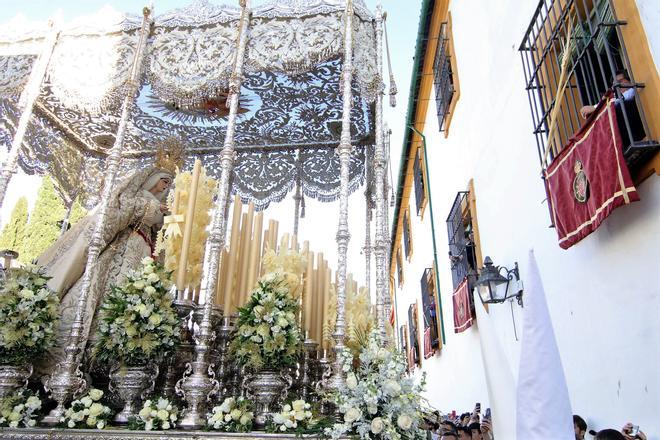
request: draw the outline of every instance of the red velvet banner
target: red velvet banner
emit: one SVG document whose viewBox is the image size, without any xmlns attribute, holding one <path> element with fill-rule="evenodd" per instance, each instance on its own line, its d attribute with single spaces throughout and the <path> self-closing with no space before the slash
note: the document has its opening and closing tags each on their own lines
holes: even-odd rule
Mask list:
<svg viewBox="0 0 660 440">
<path fill-rule="evenodd" d="M 470 304 L 468 282 L 467 278 L 465 278 L 456 289 L 452 297 L 453 301 L 454 327 L 455 333 L 460 333 L 472 326 L 473 321 Z"/>
<path fill-rule="evenodd" d="M 575 134 L 546 170 L 545 178 L 554 225 L 557 231 L 560 247 L 567 249 L 591 233 L 619 206 L 639 200 L 622 153 L 621 138 L 617 124 L 616 112 L 614 100 L 609 97 L 601 102 L 585 125 Z"/>
</svg>

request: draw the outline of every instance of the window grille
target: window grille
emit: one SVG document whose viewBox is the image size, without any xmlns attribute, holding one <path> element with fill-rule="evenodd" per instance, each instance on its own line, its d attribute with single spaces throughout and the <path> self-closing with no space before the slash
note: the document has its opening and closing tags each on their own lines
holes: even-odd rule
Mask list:
<svg viewBox="0 0 660 440">
<path fill-rule="evenodd" d="M 411 231 L 411 225 L 408 208 L 404 213 L 403 224 L 403 234 L 405 253 L 407 259 L 410 259 L 412 254 Z"/>
<path fill-rule="evenodd" d="M 586 105 L 596 105 L 609 88 L 613 88 L 621 103 L 617 108 L 617 117 L 623 142 L 623 152 L 631 171 L 644 162 L 658 146 L 658 142 L 648 139 L 649 131 L 639 97 L 643 84 L 635 82 L 620 29 L 627 24 L 617 19 L 611 0 L 540 0 L 520 47 L 529 102 L 540 161 L 543 165 L 552 161 L 584 121 L 579 110 Z M 621 99 L 624 92 L 631 89 L 616 81 L 617 72 L 626 71 L 632 84 L 633 94 L 627 93 L 628 99 Z M 556 128 L 548 139 L 553 108 L 558 105 Z M 568 56 L 564 76 L 566 81 L 562 81 L 562 62 L 565 52 Z M 563 98 L 556 102 L 558 87 L 564 86 Z M 570 31 L 570 41 L 566 43 Z"/>
<path fill-rule="evenodd" d="M 421 162 L 422 158 L 421 147 L 418 147 L 417 150 L 414 165 L 414 183 L 417 215 L 420 216 L 425 203 L 426 198 L 425 183 L 423 174 L 423 170 Z"/>
<path fill-rule="evenodd" d="M 434 63 L 434 83 L 437 114 L 440 131 L 446 131 L 446 124 L 451 102 L 455 92 L 453 75 L 451 61 L 451 57 L 449 51 L 449 29 L 448 22 L 444 22 L 441 26 L 438 44 L 436 51 Z"/>
<path fill-rule="evenodd" d="M 468 276 L 468 287 L 471 292 L 477 277 L 477 267 L 475 243 L 472 226 L 472 220 L 468 202 L 469 191 L 462 191 L 457 194 L 446 222 L 447 222 L 449 253 L 449 257 L 451 264 L 451 268 L 453 285 L 454 291 L 464 279 Z"/>
<path fill-rule="evenodd" d="M 397 250 L 396 257 L 397 272 L 398 284 L 400 288 L 403 284 L 403 267 L 400 246 Z"/>
<path fill-rule="evenodd" d="M 426 268 L 423 273 L 422 277 L 420 281 L 421 287 L 424 322 L 424 329 L 425 331 L 430 328 L 431 340 L 431 346 L 433 352 L 439 349 L 439 322 L 437 314 L 436 301 L 438 301 L 438 296 L 435 287 L 435 276 L 433 268 Z M 427 357 L 427 353 L 423 354 Z"/>
</svg>

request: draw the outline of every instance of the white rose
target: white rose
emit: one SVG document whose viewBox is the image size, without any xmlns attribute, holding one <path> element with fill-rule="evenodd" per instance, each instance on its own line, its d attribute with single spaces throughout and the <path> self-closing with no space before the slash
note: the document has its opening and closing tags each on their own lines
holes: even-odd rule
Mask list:
<svg viewBox="0 0 660 440">
<path fill-rule="evenodd" d="M 140 410 L 139 415 L 144 421 L 150 417 L 151 409 L 147 406 L 146 406 Z"/>
<path fill-rule="evenodd" d="M 152 284 L 156 283 L 161 280 L 160 279 L 157 273 L 150 273 L 147 277 L 147 281 L 151 283 Z"/>
<path fill-rule="evenodd" d="M 154 269 L 153 266 L 149 265 L 144 267 L 142 272 L 144 273 L 142 274 L 149 274 L 153 273 Z"/>
<path fill-rule="evenodd" d="M 157 415 L 157 416 L 159 419 L 164 421 L 168 419 L 169 415 L 169 413 L 165 410 L 158 410 Z"/>
<path fill-rule="evenodd" d="M 401 387 L 400 385 L 397 381 L 389 379 L 384 385 L 385 390 L 389 395 L 393 396 L 398 395 L 401 391 Z"/>
<path fill-rule="evenodd" d="M 12 428 L 17 428 L 18 426 L 18 421 L 12 421 L 9 423 L 9 427 Z"/>
<path fill-rule="evenodd" d="M 91 389 L 88 393 L 89 397 L 94 401 L 98 401 L 103 395 L 103 391 L 99 389 Z"/>
<path fill-rule="evenodd" d="M 287 327 L 289 323 L 286 318 L 280 317 L 277 321 L 277 325 L 282 328 L 283 328 Z"/>
<path fill-rule="evenodd" d="M 236 421 L 238 421 L 240 418 L 242 414 L 240 410 L 238 409 L 233 409 L 230 413 L 232 419 Z"/>
<path fill-rule="evenodd" d="M 24 299 L 31 299 L 34 297 L 34 293 L 32 290 L 25 288 L 27 289 L 23 289 L 19 292 L 19 296 Z"/>
<path fill-rule="evenodd" d="M 93 401 L 89 396 L 86 396 L 81 399 L 80 400 L 83 405 L 88 408 L 92 405 Z"/>
<path fill-rule="evenodd" d="M 74 428 L 75 426 L 75 422 L 73 420 L 69 420 L 69 423 L 68 421 L 67 425 L 69 428 Z"/>
<path fill-rule="evenodd" d="M 30 419 L 27 424 L 30 427 L 34 427 L 36 424 L 36 420 L 32 419 Z"/>
<path fill-rule="evenodd" d="M 168 421 L 164 421 L 162 424 L 162 428 L 163 430 L 167 430 L 170 429 L 171 425 L 170 424 Z"/>
<path fill-rule="evenodd" d="M 141 260 L 141 264 L 144 266 L 147 266 L 152 265 L 154 260 L 150 257 L 145 257 Z"/>
<path fill-rule="evenodd" d="M 242 425 L 247 425 L 251 420 L 251 416 L 247 414 L 243 414 L 238 422 Z"/>
<path fill-rule="evenodd" d="M 230 412 L 233 407 L 235 403 L 235 399 L 230 397 L 225 399 L 222 404 L 219 408 L 222 412 L 226 413 Z"/>
<path fill-rule="evenodd" d="M 292 409 L 295 411 L 303 411 L 305 408 L 305 401 L 301 399 L 300 400 L 296 400 L 292 402 Z"/>
<path fill-rule="evenodd" d="M 377 417 L 372 420 L 371 425 L 371 432 L 376 435 L 382 432 L 384 425 L 383 420 L 379 417 Z"/>
<path fill-rule="evenodd" d="M 96 417 L 100 415 L 104 412 L 104 408 L 102 404 L 98 403 L 93 403 L 90 408 L 90 417 Z"/>
<path fill-rule="evenodd" d="M 105 425 L 105 421 L 100 420 L 102 421 L 98 421 L 96 426 L 98 430 L 99 429 L 104 429 Z"/>
<path fill-rule="evenodd" d="M 357 378 L 354 373 L 349 373 L 346 380 L 346 384 L 348 388 L 352 390 L 356 388 L 358 384 Z"/>
<path fill-rule="evenodd" d="M 344 419 L 346 423 L 351 423 L 358 420 L 362 417 L 361 411 L 359 409 L 351 407 L 347 411 L 344 416 Z"/>
<path fill-rule="evenodd" d="M 367 409 L 369 413 L 369 414 L 373 415 L 377 413 L 377 405 L 373 404 L 368 404 Z"/>
<path fill-rule="evenodd" d="M 225 422 L 230 422 L 232 419 L 231 415 L 229 414 L 225 414 L 224 419 Z"/>
<path fill-rule="evenodd" d="M 149 295 L 152 295 L 156 293 L 156 289 L 152 286 L 147 286 L 144 288 L 144 292 Z"/>
<path fill-rule="evenodd" d="M 138 280 L 134 282 L 133 285 L 136 289 L 141 290 L 145 288 L 145 284 L 144 281 L 140 280 Z"/>
<path fill-rule="evenodd" d="M 148 321 L 155 326 L 159 325 L 162 321 L 162 317 L 158 314 L 154 313 L 155 314 L 150 315 Z"/>
<path fill-rule="evenodd" d="M 413 420 L 409 415 L 403 414 L 398 417 L 397 421 L 397 425 L 403 430 L 408 430 L 412 426 Z"/>
<path fill-rule="evenodd" d="M 87 419 L 86 424 L 88 426 L 93 427 L 96 425 L 97 421 L 96 417 L 93 417 L 91 416 Z"/>
</svg>

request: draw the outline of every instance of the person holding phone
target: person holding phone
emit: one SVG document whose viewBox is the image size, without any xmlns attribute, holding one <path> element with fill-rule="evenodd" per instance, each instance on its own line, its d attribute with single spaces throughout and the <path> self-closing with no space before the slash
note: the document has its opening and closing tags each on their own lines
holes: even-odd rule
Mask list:
<svg viewBox="0 0 660 440">
<path fill-rule="evenodd" d="M 637 440 L 635 439 L 643 440 L 647 440 L 647 436 L 643 432 L 639 430 L 639 426 L 635 425 L 631 422 L 629 422 L 622 428 L 621 432 L 624 436 L 626 440 Z"/>
</svg>

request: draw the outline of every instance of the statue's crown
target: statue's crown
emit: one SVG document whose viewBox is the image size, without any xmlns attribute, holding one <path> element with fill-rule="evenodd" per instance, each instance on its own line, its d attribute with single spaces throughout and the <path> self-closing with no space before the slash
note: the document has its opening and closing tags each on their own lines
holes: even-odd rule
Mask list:
<svg viewBox="0 0 660 440">
<path fill-rule="evenodd" d="M 169 171 L 173 174 L 182 167 L 185 159 L 184 150 L 184 145 L 181 139 L 177 137 L 171 136 L 161 140 L 157 145 L 157 149 L 155 157 L 155 166 L 164 170 Z"/>
</svg>

